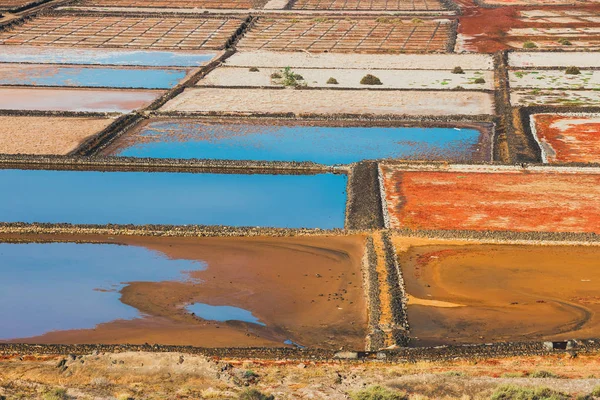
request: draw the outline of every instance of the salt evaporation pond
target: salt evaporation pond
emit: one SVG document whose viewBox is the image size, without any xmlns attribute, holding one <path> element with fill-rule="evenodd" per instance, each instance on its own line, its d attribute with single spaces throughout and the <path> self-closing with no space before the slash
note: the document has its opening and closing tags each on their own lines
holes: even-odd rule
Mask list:
<svg viewBox="0 0 600 400">
<path fill-rule="evenodd" d="M 22 65 L 6 64 L 0 66 L 0 85 L 54 86 L 79 87 L 104 87 L 125 88 L 168 89 L 174 86 L 186 76 L 186 71 L 181 69 L 159 69 L 105 68 L 68 66 L 32 65 Z"/>
<path fill-rule="evenodd" d="M 101 323 L 122 319 L 132 319 L 142 316 L 136 309 L 121 302 L 119 291 L 127 282 L 140 281 L 186 281 L 190 279 L 186 271 L 206 269 L 206 264 L 201 261 L 171 259 L 159 252 L 136 246 L 109 244 L 43 243 L 0 243 L 0 271 L 4 277 L 0 281 L 0 313 L 0 340 L 5 340 L 37 336 L 55 330 L 90 329 Z"/>
<path fill-rule="evenodd" d="M 103 151 L 104 155 L 128 156 L 132 157 L 222 159 L 276 161 L 309 161 L 325 164 L 346 164 L 368 159 L 379 159 L 388 158 L 424 160 L 473 161 L 489 161 L 491 156 L 489 140 L 485 134 L 475 129 L 397 127 L 334 127 L 312 126 L 286 126 L 259 124 L 213 124 L 200 121 L 171 120 L 145 123 L 116 141 Z"/>
<path fill-rule="evenodd" d="M 215 57 L 214 53 L 185 52 L 131 50 L 107 49 L 87 49 L 65 48 L 47 48 L 36 46 L 0 46 L 0 62 L 25 63 L 68 64 L 95 65 L 112 65 L 135 66 L 166 67 L 170 66 L 177 67 L 195 67 L 204 65 Z"/>
<path fill-rule="evenodd" d="M 254 226 L 292 228 L 342 228 L 344 224 L 347 176 L 343 175 L 327 174 L 309 175 L 272 175 L 144 172 L 53 171 L 45 170 L 21 170 L 8 169 L 0 171 L 0 184 L 7 189 L 0 198 L 0 222 L 96 224 L 146 224 Z"/>
</svg>

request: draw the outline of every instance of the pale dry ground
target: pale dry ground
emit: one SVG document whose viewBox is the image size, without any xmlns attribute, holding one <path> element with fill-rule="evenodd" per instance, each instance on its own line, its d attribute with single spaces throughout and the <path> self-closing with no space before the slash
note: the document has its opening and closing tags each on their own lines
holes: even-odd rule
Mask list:
<svg viewBox="0 0 600 400">
<path fill-rule="evenodd" d="M 463 74 L 454 74 L 448 70 L 381 70 L 359 69 L 318 69 L 294 68 L 293 72 L 300 75 L 304 78 L 301 82 L 308 87 L 333 88 L 357 88 L 398 89 L 425 89 L 448 90 L 460 87 L 471 90 L 494 89 L 494 71 L 467 71 Z M 272 79 L 271 74 L 276 73 L 283 75 L 283 71 L 279 68 L 260 68 L 259 71 L 251 72 L 247 67 L 222 67 L 214 70 L 203 79 L 198 82 L 198 86 L 265 87 L 282 87 L 282 79 Z M 361 79 L 368 74 L 375 75 L 382 81 L 382 85 L 370 86 L 360 84 Z M 476 78 L 484 78 L 486 83 L 480 84 L 473 83 Z M 339 84 L 327 84 L 328 78 L 335 78 Z"/>
<path fill-rule="evenodd" d="M 19 116 L 0 116 L 0 153 L 11 154 L 66 154 L 78 147 L 86 138 L 99 132 L 113 122 L 111 118 L 49 117 Z"/>
<path fill-rule="evenodd" d="M 511 92 L 511 106 L 534 106 L 538 105 L 573 106 L 597 106 L 600 102 L 600 91 L 592 90 L 516 90 Z"/>
<path fill-rule="evenodd" d="M 590 70 L 581 70 L 579 74 L 566 74 L 564 70 L 522 70 L 520 71 L 510 71 L 509 74 L 510 85 L 512 89 L 527 88 L 554 89 L 596 89 L 600 88 L 600 71 Z"/>
<path fill-rule="evenodd" d="M 596 67 L 600 66 L 600 62 L 598 53 L 588 52 L 570 52 L 568 56 L 560 57 L 559 58 L 555 52 L 510 52 L 508 60 L 511 67 L 523 68 L 536 67 L 560 67 L 577 66 L 581 68 L 592 67 Z"/>
<path fill-rule="evenodd" d="M 332 90 L 257 89 L 191 88 L 186 90 L 163 106 L 160 111 L 195 112 L 253 113 L 338 114 L 417 115 L 476 115 L 493 113 L 493 94 L 477 92 L 435 91 L 420 92 L 410 91 Z"/>
<path fill-rule="evenodd" d="M 533 387 L 549 387 L 576 396 L 590 393 L 600 382 L 600 359 L 596 356 L 580 356 L 574 359 L 563 354 L 552 356 L 497 359 L 481 359 L 477 361 L 421 362 L 406 364 L 389 364 L 380 362 L 350 363 L 323 363 L 292 361 L 219 360 L 179 353 L 142 353 L 127 352 L 93 354 L 77 357 L 46 357 L 24 356 L 5 357 L 0 363 L 0 395 L 9 398 L 43 399 L 50 389 L 66 388 L 69 399 L 237 399 L 243 390 L 253 388 L 272 395 L 277 399 L 347 399 L 349 394 L 368 386 L 377 385 L 408 392 L 411 400 L 442 399 L 487 399 L 497 386 L 505 384 Z M 557 378 L 510 377 L 505 374 L 521 376 L 541 369 L 562 376 Z M 66 359 L 66 368 L 56 368 L 61 359 Z"/>
<path fill-rule="evenodd" d="M 360 69 L 393 69 L 430 70 L 451 69 L 456 66 L 460 66 L 465 70 L 493 70 L 493 60 L 490 55 L 480 54 L 408 54 L 392 55 L 370 54 L 343 54 L 295 52 L 244 51 L 236 53 L 225 61 L 224 65 L 242 67 L 261 67 L 282 68 L 288 66 L 296 68 Z"/>
</svg>

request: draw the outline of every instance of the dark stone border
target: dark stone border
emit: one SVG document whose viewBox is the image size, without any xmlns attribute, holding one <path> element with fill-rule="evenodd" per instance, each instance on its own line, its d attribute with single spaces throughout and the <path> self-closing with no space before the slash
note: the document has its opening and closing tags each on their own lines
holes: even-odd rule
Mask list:
<svg viewBox="0 0 600 400">
<path fill-rule="evenodd" d="M 381 313 L 380 290 L 377 268 L 377 256 L 372 236 L 368 236 L 365 245 L 365 253 L 363 263 L 363 284 L 365 288 L 365 293 L 367 302 L 368 324 L 368 333 L 366 339 L 366 348 L 371 351 L 375 351 L 385 346 L 385 335 L 380 326 Z"/>
<path fill-rule="evenodd" d="M 376 162 L 362 162 L 354 165 L 349 174 L 348 183 L 348 198 L 346 212 L 346 221 L 345 225 L 347 229 L 367 230 L 372 229 L 380 229 L 384 227 L 384 221 L 382 208 L 381 193 L 379 186 L 378 171 L 378 167 Z"/>
<path fill-rule="evenodd" d="M 600 339 L 576 340 L 557 342 L 510 342 L 490 344 L 446 346 L 415 348 L 402 348 L 393 350 L 336 352 L 331 350 L 300 348 L 208 348 L 188 346 L 175 346 L 151 344 L 138 345 L 124 344 L 105 345 L 95 344 L 64 345 L 52 344 L 0 343 L 0 354 L 17 356 L 30 355 L 54 355 L 59 356 L 130 352 L 150 352 L 157 353 L 178 352 L 216 358 L 259 359 L 272 360 L 299 360 L 351 362 L 378 361 L 396 363 L 427 361 L 445 361 L 474 360 L 522 356 L 539 356 L 568 353 L 595 354 L 600 353 Z"/>
<path fill-rule="evenodd" d="M 382 231 L 381 236 L 384 248 L 384 255 L 387 272 L 387 284 L 391 300 L 390 302 L 392 319 L 391 334 L 395 344 L 404 347 L 408 346 L 410 340 L 409 331 L 409 324 L 407 316 L 406 307 L 407 300 L 404 287 L 404 282 L 400 268 L 397 261 L 397 256 L 388 231 Z"/>
</svg>

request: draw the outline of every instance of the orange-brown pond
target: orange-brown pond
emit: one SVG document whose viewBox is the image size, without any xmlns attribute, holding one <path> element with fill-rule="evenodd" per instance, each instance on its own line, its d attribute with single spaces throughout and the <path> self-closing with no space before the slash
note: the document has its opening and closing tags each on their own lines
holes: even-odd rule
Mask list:
<svg viewBox="0 0 600 400">
<path fill-rule="evenodd" d="M 269 237 L 159 238 L 154 237 L 60 236 L 4 236 L 0 238 L 0 270 L 7 278 L 4 285 L 0 282 L 0 299 L 11 307 L 0 309 L 0 341 L 39 343 L 153 343 L 210 347 L 285 346 L 284 342 L 323 348 L 363 348 L 367 320 L 361 270 L 364 236 Z"/>
<path fill-rule="evenodd" d="M 406 247 L 398 253 L 409 298 L 408 315 L 413 344 L 418 346 L 443 344 L 583 338 L 597 337 L 600 324 L 600 247 L 582 246 L 471 244 L 438 244 Z M 397 239 L 398 247 L 402 247 L 401 240 Z"/>
</svg>

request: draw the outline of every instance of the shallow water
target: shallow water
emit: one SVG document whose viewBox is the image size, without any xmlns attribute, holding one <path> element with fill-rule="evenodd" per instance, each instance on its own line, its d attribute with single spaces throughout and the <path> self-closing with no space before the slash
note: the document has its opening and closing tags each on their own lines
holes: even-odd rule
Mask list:
<svg viewBox="0 0 600 400">
<path fill-rule="evenodd" d="M 37 336 L 53 330 L 63 330 L 92 328 L 98 324 L 119 319 L 129 319 L 140 317 L 140 313 L 134 308 L 120 302 L 119 290 L 128 282 L 143 281 L 190 280 L 185 271 L 206 269 L 206 263 L 199 261 L 170 259 L 161 253 L 141 247 L 110 244 L 41 243 L 14 244 L 0 243 L 0 271 L 3 277 L 0 281 L 0 312 L 0 340 Z"/>
<path fill-rule="evenodd" d="M 168 66 L 183 67 L 194 67 L 203 65 L 215 57 L 215 54 L 206 54 L 194 52 L 144 51 L 89 49 L 61 48 L 47 48 L 36 46 L 0 46 L 0 62 L 27 63 L 70 64 L 93 65 L 117 65 L 140 66 L 151 66 L 164 67 Z"/>
<path fill-rule="evenodd" d="M 190 224 L 213 225 L 278 227 L 342 228 L 344 224 L 347 176 L 343 175 L 326 174 L 312 175 L 266 175 L 142 172 L 53 171 L 34 170 L 0 170 L 0 185 L 8 189 L 0 198 L 0 222 L 35 222 L 89 224 L 162 224 L 185 225 Z"/>
<path fill-rule="evenodd" d="M 222 159 L 278 161 L 311 161 L 324 164 L 346 164 L 368 159 L 396 158 L 403 159 L 465 161 L 490 159 L 489 148 L 481 144 L 482 133 L 474 129 L 391 127 L 335 127 L 279 126 L 240 124 L 217 125 L 179 120 L 153 122 L 117 141 L 105 154 L 136 157 Z"/>
<path fill-rule="evenodd" d="M 265 326 L 267 325 L 263 323 L 249 311 L 241 308 L 230 306 L 214 306 L 202 303 L 195 303 L 186 307 L 186 309 L 202 319 L 218 321 L 222 322 L 227 321 L 241 321 Z"/>
<path fill-rule="evenodd" d="M 65 67 L 38 65 L 9 65 L 0 65 L 0 84 L 5 85 L 59 86 L 134 88 L 157 89 L 167 89 L 174 86 L 187 75 L 185 70 L 161 69 L 133 69 L 111 68 Z"/>
</svg>

